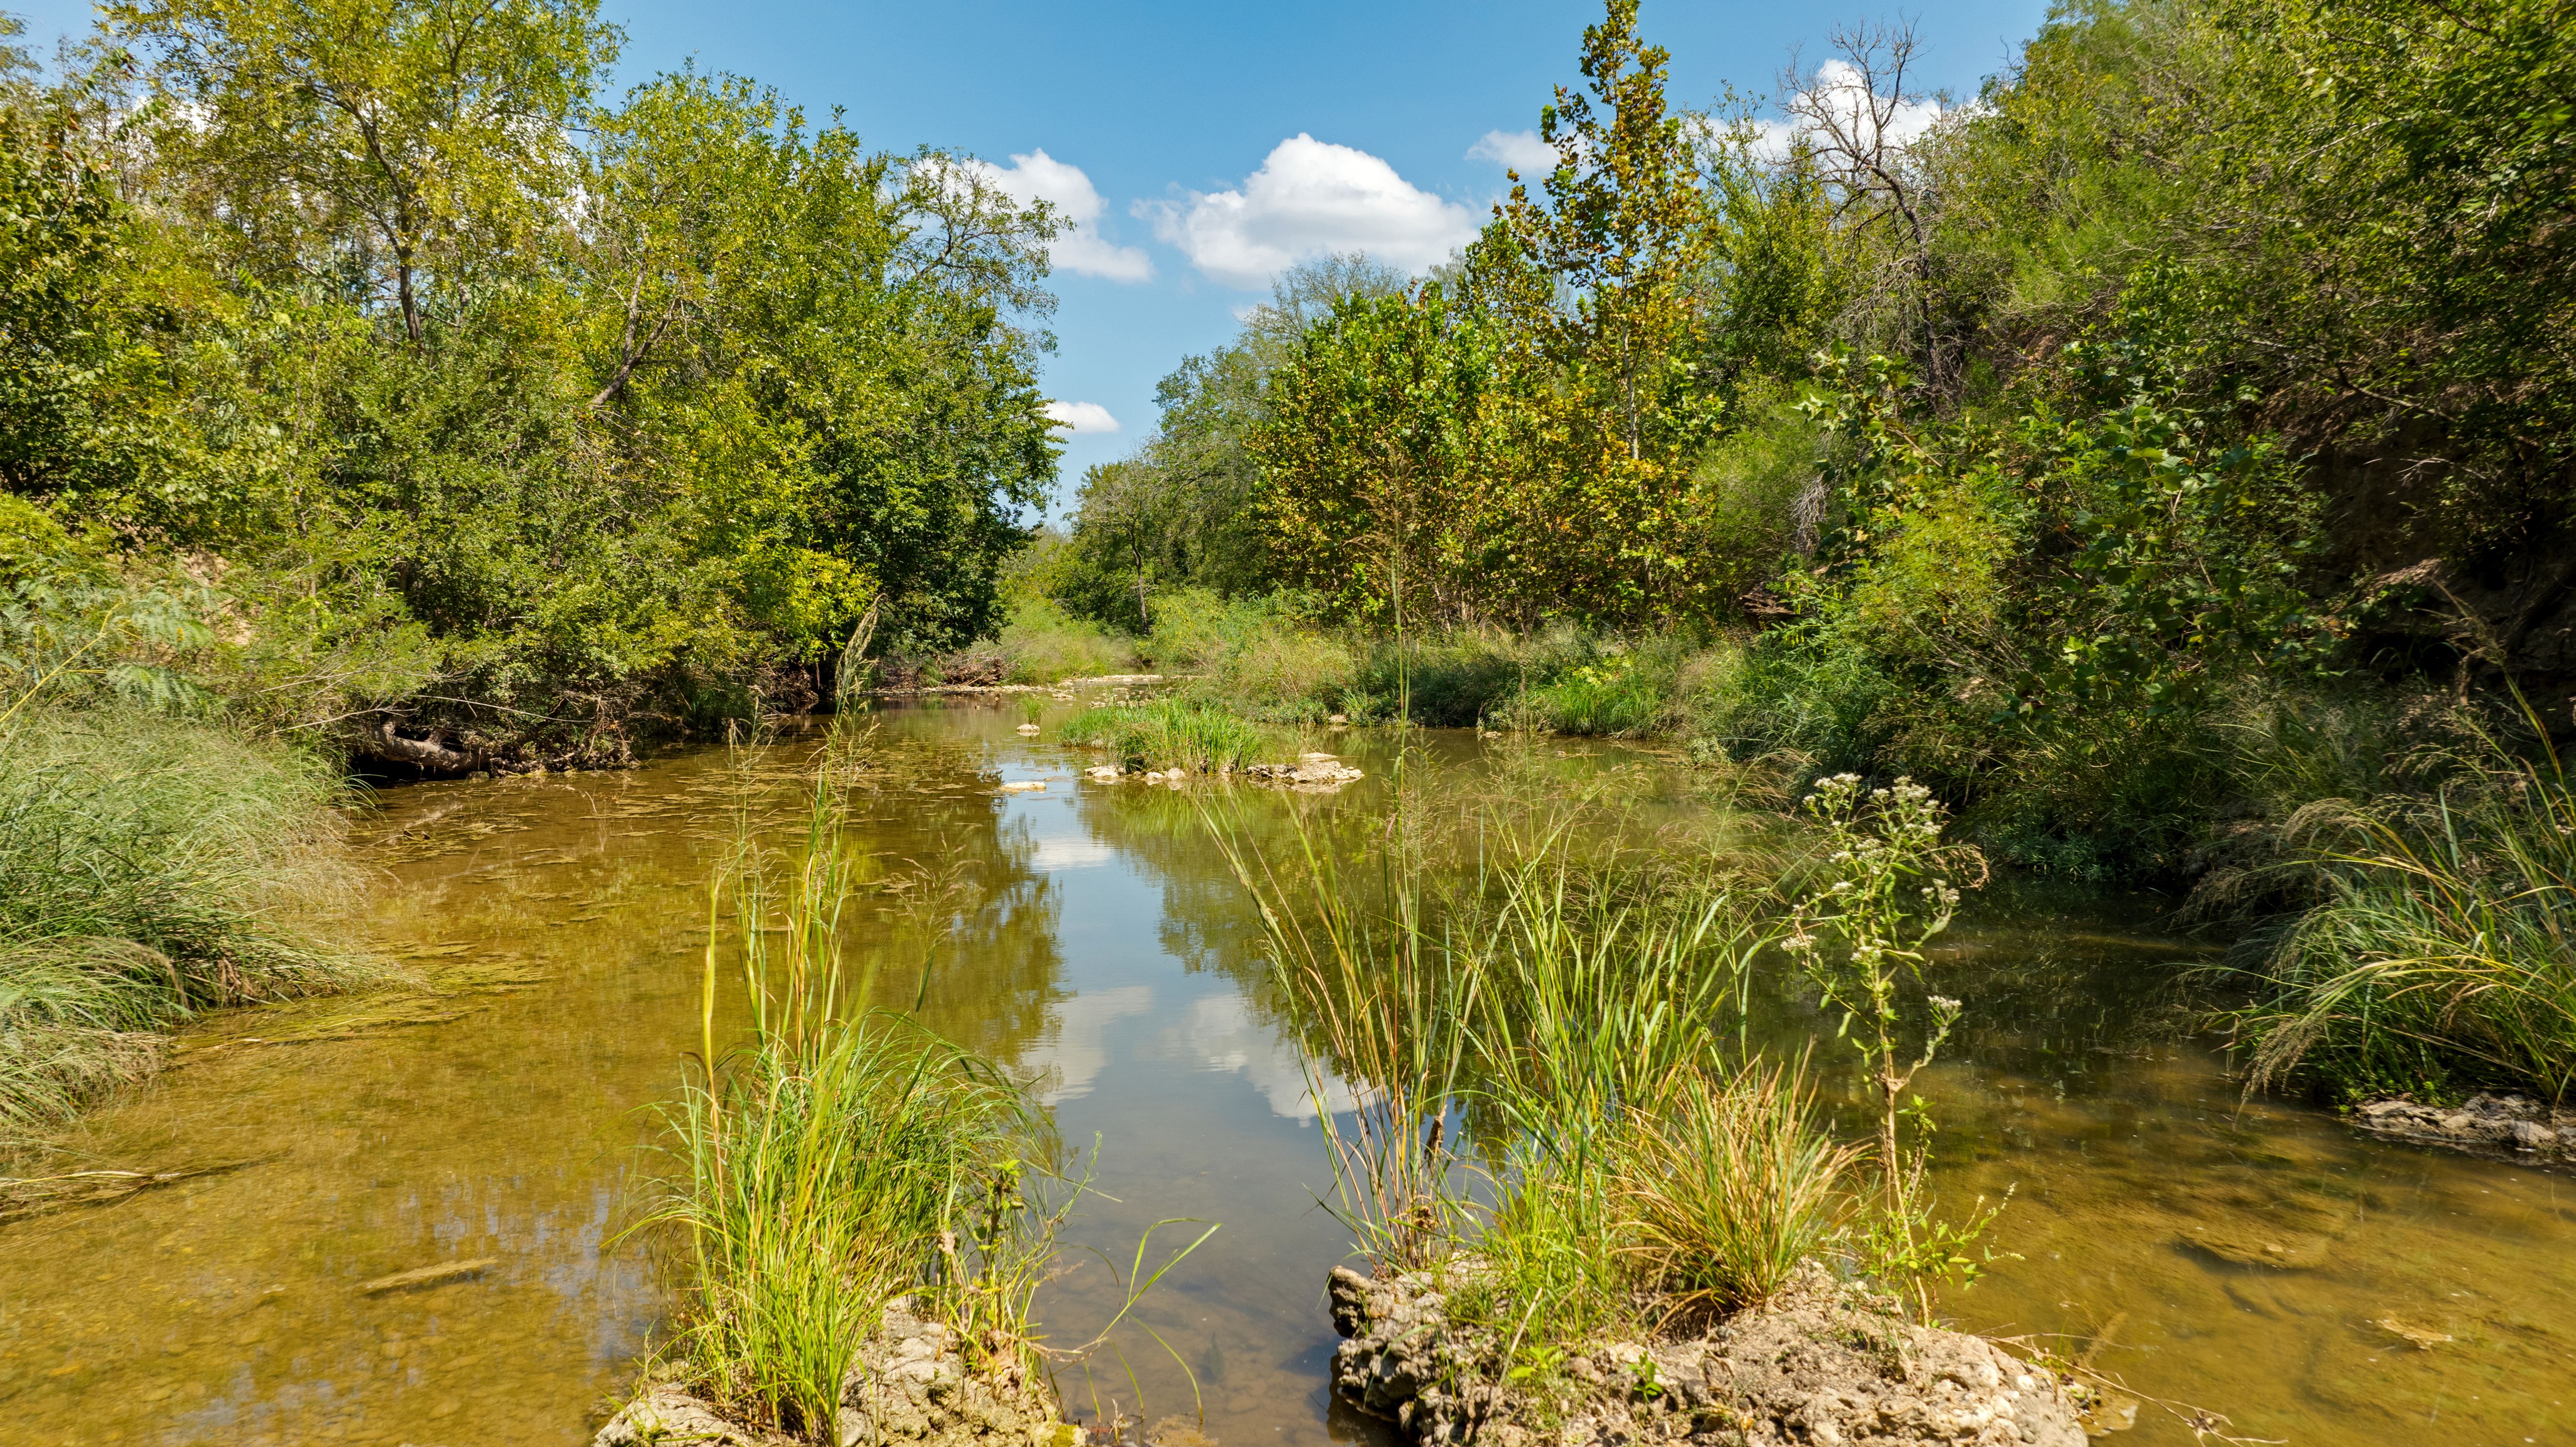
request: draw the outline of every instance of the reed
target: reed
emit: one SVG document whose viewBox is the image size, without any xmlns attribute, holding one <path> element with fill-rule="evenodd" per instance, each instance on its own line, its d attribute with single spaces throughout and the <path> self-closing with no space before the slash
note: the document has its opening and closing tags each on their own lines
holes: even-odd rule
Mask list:
<svg viewBox="0 0 2576 1447">
<path fill-rule="evenodd" d="M 1255 761 L 1273 744 L 1272 734 L 1262 726 L 1219 708 L 1190 700 L 1166 699 L 1141 704 L 1094 707 L 1077 713 L 1059 726 L 1058 736 L 1067 743 L 1106 750 L 1123 763 L 1149 769 L 1183 768 L 1202 773 L 1229 771 Z"/>
<path fill-rule="evenodd" d="M 862 882 L 847 837 L 837 760 L 828 753 L 816 772 L 802 841 L 788 851 L 763 847 L 747 827 L 709 887 L 710 942 L 703 971 L 700 1070 L 663 1114 L 665 1166 L 638 1226 L 663 1230 L 684 1269 L 676 1354 L 701 1387 L 741 1417 L 813 1441 L 831 1441 L 844 1376 L 891 1301 L 904 1296 L 956 1329 L 978 1367 L 1034 1350 L 1030 1312 L 1063 1212 L 1037 1201 L 1030 1187 L 1053 1170 L 1058 1151 L 1042 1111 L 990 1062 L 873 1003 L 873 973 L 846 963 L 843 919 Z M 739 984 L 751 1023 L 747 1042 L 719 1053 L 716 1021 L 726 975 L 718 928 L 731 913 Z"/>
<path fill-rule="evenodd" d="M 1329 1203 L 1379 1271 L 1443 1273 L 1453 1320 L 1489 1330 L 1498 1374 L 1544 1392 L 1574 1344 L 1605 1330 L 1641 1329 L 1640 1302 L 1660 1292 L 1667 1310 L 1703 1301 L 1739 1306 L 1775 1290 L 1799 1259 L 1832 1246 L 1850 1205 L 1844 1182 L 1859 1152 L 1833 1143 L 1812 1125 L 1802 1059 L 1777 1068 L 1743 1064 L 1748 969 L 1772 935 L 1763 888 L 1730 860 L 1678 872 L 1619 852 L 1579 857 L 1588 804 L 1552 811 L 1497 805 L 1486 815 L 1473 853 L 1439 891 L 1405 814 L 1366 840 L 1340 840 L 1300 823 L 1290 848 L 1265 857 L 1221 818 L 1210 826 L 1263 915 L 1279 992 L 1304 1030 L 1310 1081 L 1334 1178 Z"/>
<path fill-rule="evenodd" d="M 2324 896 L 2277 937 L 2257 970 L 2258 1001 L 2235 1018 L 2237 1040 L 2250 1051 L 2249 1085 L 2257 1088 L 2304 1076 L 2353 1097 L 2409 1091 L 2438 1096 L 2481 1084 L 2523 1088 L 2561 1102 L 2576 1094 L 2576 793 L 2558 757 L 2544 748 L 2538 760 L 2494 756 L 2487 785 L 2454 790 L 2418 807 L 2327 802 L 2304 810 L 2297 827 L 2312 846 L 2307 864 Z"/>
<path fill-rule="evenodd" d="M 1631 1134 L 1617 1171 L 1618 1233 L 1639 1277 L 1664 1299 L 1668 1316 L 1698 1310 L 1729 1312 L 1766 1301 L 1789 1283 L 1800 1266 L 1832 1248 L 1852 1207 L 1846 1183 L 1868 1154 L 1861 1145 L 1835 1142 L 1813 1127 L 1813 1096 L 1803 1055 L 1788 1063 L 1748 1062 L 1729 1071 L 1679 1071 Z"/>
</svg>

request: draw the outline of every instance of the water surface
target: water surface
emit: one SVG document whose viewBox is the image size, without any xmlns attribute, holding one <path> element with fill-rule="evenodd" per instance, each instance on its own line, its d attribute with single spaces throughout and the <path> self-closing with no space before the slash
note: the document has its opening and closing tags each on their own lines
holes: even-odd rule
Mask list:
<svg viewBox="0 0 2576 1447">
<path fill-rule="evenodd" d="M 707 873 L 747 796 L 724 754 L 709 750 L 614 773 L 389 789 L 361 824 L 373 878 L 361 927 L 442 991 L 245 1012 L 208 1024 L 160 1084 L 94 1119 L 50 1170 L 233 1165 L 120 1203 L 0 1227 L 0 1443 L 581 1443 L 646 1351 L 664 1302 L 646 1255 L 616 1242 L 638 1149 L 697 1041 Z M 1945 1199 L 2013 1193 L 1992 1240 L 2016 1254 L 1945 1308 L 1970 1328 L 2044 1339 L 2155 1396 L 2227 1411 L 2241 1435 L 2343 1445 L 2576 1441 L 2576 1204 L 2559 1176 L 2365 1141 L 2317 1110 L 2239 1099 L 2217 1060 L 2167 1029 L 2172 968 L 2193 947 L 2160 937 L 2138 901 L 1985 900 L 1941 962 L 1970 1016 L 1952 1057 L 1926 1075 Z M 1303 1074 L 1262 980 L 1252 916 L 1204 834 L 1193 792 L 1078 781 L 1079 758 L 1013 731 L 1019 714 L 964 707 L 890 711 L 852 824 L 879 881 L 855 942 L 932 1024 L 1034 1078 L 1070 1144 L 1099 1153 L 1067 1272 L 1041 1300 L 1058 1344 L 1090 1335 L 1148 1224 L 1175 1216 L 1224 1224 L 1140 1309 L 1141 1331 L 1059 1381 L 1075 1408 L 1192 1416 L 1220 1443 L 1385 1441 L 1328 1400 L 1321 1277 L 1348 1239 L 1313 1202 L 1325 1172 Z M 1706 812 L 1687 775 L 1633 752 L 1433 736 L 1421 778 L 1432 794 L 1480 789 L 1499 773 L 1573 790 L 1609 778 L 1658 818 Z M 1364 826 L 1387 800 L 1376 777 L 1337 797 L 1239 793 L 1249 829 L 1275 832 L 1290 812 Z M 482 1257 L 497 1263 L 472 1280 L 369 1297 L 361 1285 L 413 1267 Z M 754 812 L 794 809 L 792 741 L 751 796 Z M 2187 1443 L 2190 1432 L 2150 1402 L 2125 1441 Z M 1774 1031 L 1814 1024 L 1785 993 L 1767 1007 Z M 1380 773 L 1379 745 L 1349 734 L 1337 748 Z M 926 921 L 956 929 L 925 961 Z"/>
</svg>

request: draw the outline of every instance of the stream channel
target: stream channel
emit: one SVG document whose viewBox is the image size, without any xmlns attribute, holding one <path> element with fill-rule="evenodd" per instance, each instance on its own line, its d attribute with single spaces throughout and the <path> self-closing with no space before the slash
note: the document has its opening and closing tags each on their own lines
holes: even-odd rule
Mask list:
<svg viewBox="0 0 2576 1447">
<path fill-rule="evenodd" d="M 357 820 L 367 934 L 440 988 L 241 1011 L 203 1024 L 158 1083 L 89 1120 L 47 1170 L 241 1165 L 122 1200 L 0 1225 L 0 1444 L 581 1444 L 634 1371 L 666 1304 L 645 1251 L 617 1240 L 654 1103 L 671 1095 L 697 1042 L 708 869 L 730 841 L 744 786 L 724 750 L 698 750 L 621 772 L 389 788 Z M 2012 1258 L 1942 1307 L 1962 1327 L 2040 1336 L 2154 1396 L 2228 1413 L 2239 1436 L 2339 1446 L 2576 1443 L 2576 1195 L 2565 1176 L 2366 1140 L 2320 1109 L 2239 1096 L 2218 1058 L 2174 1030 L 2169 981 L 2201 948 L 2158 931 L 2154 902 L 2022 891 L 1975 900 L 1938 955 L 1943 990 L 1967 1002 L 1962 1034 L 1917 1087 L 1934 1104 L 1937 1189 L 1952 1203 L 2013 1191 L 1991 1239 Z M 1328 1175 L 1299 1058 L 1263 984 L 1255 917 L 1202 828 L 1194 791 L 1081 780 L 1085 757 L 1014 732 L 1020 713 L 971 704 L 884 712 L 853 818 L 887 901 L 853 938 L 933 1026 L 1036 1080 L 1070 1146 L 1098 1149 L 1094 1195 L 1070 1228 L 1072 1268 L 1040 1296 L 1051 1336 L 1079 1340 L 1104 1319 L 1145 1226 L 1175 1216 L 1223 1223 L 1138 1309 L 1190 1371 L 1138 1330 L 1058 1382 L 1072 1407 L 1193 1418 L 1226 1447 L 1390 1440 L 1325 1390 L 1333 1337 L 1320 1292 L 1349 1235 L 1314 1202 Z M 1478 788 L 1503 773 L 1569 790 L 1601 784 L 1675 818 L 1710 808 L 1671 760 L 1626 749 L 1428 734 L 1416 778 L 1425 791 Z M 1298 811 L 1352 822 L 1387 809 L 1385 736 L 1353 733 L 1332 744 L 1371 776 L 1334 797 L 1233 789 L 1256 838 Z M 427 1264 L 492 1258 L 469 1280 L 369 1296 L 361 1284 Z M 794 812 L 804 742 L 780 745 L 759 809 Z M 2189 1443 L 2183 1422 L 2149 1402 L 2115 1443 Z M 956 905 L 960 922 L 921 982 L 918 921 Z M 1163 1227 L 1148 1259 L 1196 1234 Z"/>
</svg>

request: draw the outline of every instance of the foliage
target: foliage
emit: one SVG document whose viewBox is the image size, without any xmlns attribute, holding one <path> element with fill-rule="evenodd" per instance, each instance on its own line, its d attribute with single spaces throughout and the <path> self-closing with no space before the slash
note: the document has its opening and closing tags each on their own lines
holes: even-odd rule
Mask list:
<svg viewBox="0 0 2576 1447">
<path fill-rule="evenodd" d="M 77 712 L 18 697 L 0 731 L 0 1140 L 15 1140 L 62 1120 L 105 1088 L 145 1073 L 158 1056 L 155 1036 L 205 1009 L 337 989 L 377 973 L 362 953 L 327 939 L 313 927 L 313 913 L 331 901 L 343 879 L 335 852 L 339 788 L 313 757 L 201 723 L 158 717 L 130 706 Z"/>
<path fill-rule="evenodd" d="M 1913 1021 L 1904 986 L 1922 981 L 1927 942 L 1948 927 L 1962 894 L 1950 878 L 1972 868 L 1971 888 L 1984 884 L 1984 863 L 1973 848 L 1943 843 L 1944 811 L 1925 788 L 1905 779 L 1863 795 L 1860 779 L 1847 774 L 1821 780 L 1803 807 L 1822 827 L 1818 875 L 1792 912 L 1783 946 L 1830 1011 L 1841 1015 L 1835 1033 L 1861 1057 L 1880 1109 L 1875 1165 L 1882 1186 L 1882 1208 L 1858 1233 L 1867 1265 L 1883 1278 L 1913 1286 L 1929 1310 L 1929 1280 L 1973 1278 L 1977 1263 L 1961 1253 L 1992 1217 L 1989 1211 L 1960 1226 L 1935 1221 L 1921 1192 L 1925 1147 L 1904 1150 L 1899 1123 L 1909 1116 L 1930 1127 L 1922 1098 L 1906 1099 L 1913 1078 L 1932 1061 L 1962 1013 L 1959 1000 L 1927 993 Z M 1919 1054 L 1899 1036 L 1920 1039 Z"/>
<path fill-rule="evenodd" d="M 1231 596 L 1263 591 L 1277 581 L 1270 522 L 1259 509 L 1259 468 L 1248 447 L 1270 406 L 1267 379 L 1293 353 L 1307 327 L 1343 299 L 1393 295 L 1403 290 L 1402 274 L 1358 254 L 1328 256 L 1291 267 L 1274 280 L 1270 300 L 1252 309 L 1233 343 L 1208 354 L 1188 357 L 1156 387 L 1161 419 L 1156 433 L 1130 458 L 1088 470 L 1081 485 L 1065 558 L 1049 590 L 1075 612 L 1142 633 L 1156 626 L 1151 596 L 1165 589 L 1201 589 Z"/>
<path fill-rule="evenodd" d="M 1074 677 L 1095 677 L 1129 670 L 1134 660 L 1134 644 L 1084 619 L 1073 618 L 1044 596 L 1027 596 L 1014 601 L 997 640 L 1008 661 L 1007 682 L 1050 685 Z"/>
<path fill-rule="evenodd" d="M 13 63 L 0 90 L 0 254 L 9 257 L 0 478 L 56 518 L 103 524 L 117 572 L 187 571 L 222 621 L 189 676 L 263 724 L 301 724 L 356 752 L 455 768 L 620 758 L 634 732 L 681 732 L 748 708 L 773 670 L 820 666 L 875 606 L 894 649 L 948 648 L 998 625 L 997 574 L 1053 475 L 1055 452 L 1034 380 L 1051 212 L 1012 203 L 948 155 L 871 153 L 838 121 L 820 126 L 749 80 L 684 71 L 603 96 L 619 38 L 586 0 L 299 7 L 266 0 L 139 0 L 107 9 L 106 32 L 48 87 Z"/>
</svg>

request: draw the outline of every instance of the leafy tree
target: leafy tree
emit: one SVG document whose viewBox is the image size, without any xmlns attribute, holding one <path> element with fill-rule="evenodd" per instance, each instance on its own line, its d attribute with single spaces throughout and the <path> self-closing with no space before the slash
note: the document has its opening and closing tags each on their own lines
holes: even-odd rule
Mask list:
<svg viewBox="0 0 2576 1447">
<path fill-rule="evenodd" d="M 157 86 L 175 104 L 153 138 L 171 182 L 191 192 L 194 213 L 225 228 L 241 261 L 275 284 L 319 278 L 365 306 L 389 299 L 409 340 L 419 344 L 426 329 L 424 287 L 433 279 L 458 293 L 502 283 L 511 256 L 533 245 L 555 222 L 575 172 L 570 131 L 596 77 L 614 60 L 619 34 L 596 18 L 596 0 L 119 0 L 102 8 L 111 24 L 154 59 Z"/>
</svg>

